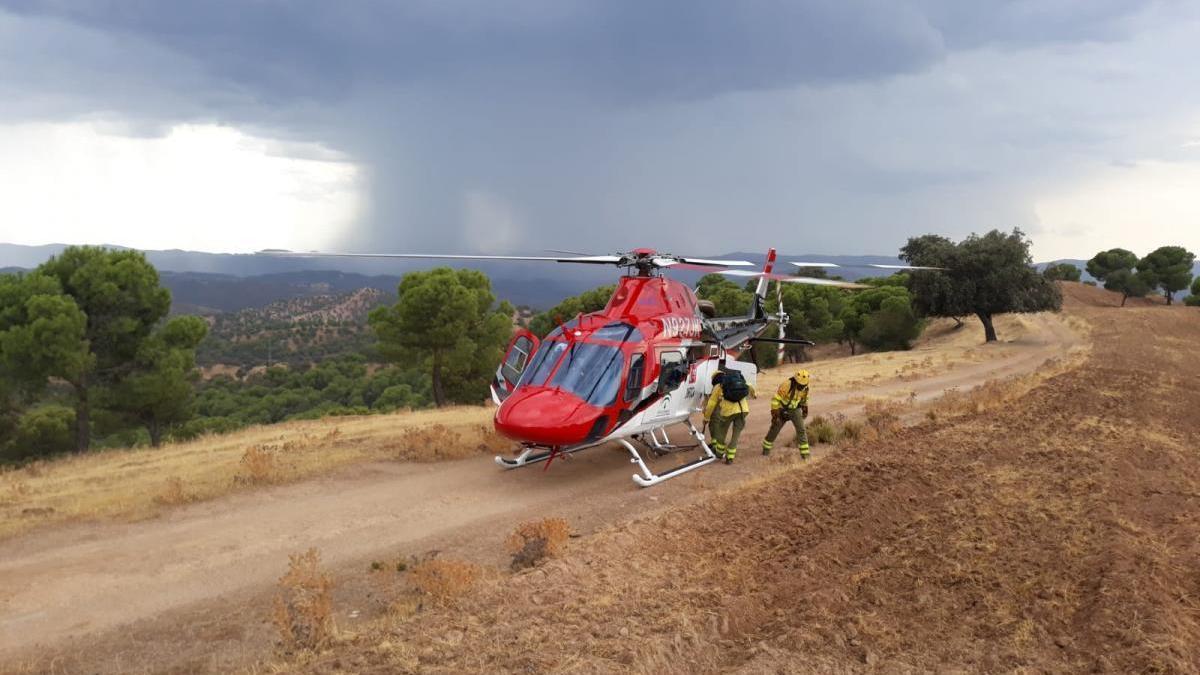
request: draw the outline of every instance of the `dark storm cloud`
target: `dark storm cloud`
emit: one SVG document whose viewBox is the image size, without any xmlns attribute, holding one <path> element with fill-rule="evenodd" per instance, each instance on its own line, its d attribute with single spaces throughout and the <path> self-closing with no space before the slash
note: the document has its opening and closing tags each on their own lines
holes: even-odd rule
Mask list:
<svg viewBox="0 0 1200 675">
<path fill-rule="evenodd" d="M 349 155 L 368 170 L 371 211 L 347 246 L 532 248 L 572 243 L 613 249 L 654 231 L 657 245 L 674 246 L 701 236 L 705 250 L 742 247 L 720 241 L 732 223 L 753 223 L 760 239 L 787 234 L 802 221 L 842 225 L 817 246 L 863 251 L 899 220 L 872 196 L 957 190 L 979 204 L 972 185 L 1000 170 L 982 157 L 968 163 L 954 157 L 916 167 L 911 159 L 955 133 L 956 119 L 934 108 L 917 117 L 885 92 L 859 97 L 842 95 L 846 87 L 875 85 L 930 71 L 956 51 L 995 46 L 1005 49 L 1123 39 L 1132 34 L 1145 3 L 1104 0 L 1054 0 L 975 3 L 956 0 L 829 0 L 738 2 L 585 2 L 571 0 L 360 2 L 210 0 L 206 2 L 40 2 L 0 0 L 0 93 L 17 100 L 0 114 L 11 119 L 112 111 L 147 131 L 178 120 L 207 120 L 244 125 L 285 141 L 320 143 Z M 929 218 L 937 210 L 921 205 L 909 219 Z M 1025 128 L 1007 128 L 997 133 L 1021 138 Z M 495 237 L 480 245 L 479 232 Z"/>
<path fill-rule="evenodd" d="M 420 85 L 470 84 L 497 78 L 511 85 L 562 87 L 571 83 L 585 91 L 623 97 L 705 96 L 733 90 L 769 88 L 804 82 L 879 77 L 922 67 L 942 55 L 941 35 L 914 9 L 887 1 L 697 3 L 684 0 L 627 3 L 544 0 L 505 3 L 429 2 L 246 2 L 242 0 L 216 0 L 202 3 L 124 2 L 4 2 L 9 10 L 23 15 L 51 17 L 160 44 L 202 62 L 215 77 L 252 88 L 267 97 L 340 98 L 358 84 Z"/>
</svg>

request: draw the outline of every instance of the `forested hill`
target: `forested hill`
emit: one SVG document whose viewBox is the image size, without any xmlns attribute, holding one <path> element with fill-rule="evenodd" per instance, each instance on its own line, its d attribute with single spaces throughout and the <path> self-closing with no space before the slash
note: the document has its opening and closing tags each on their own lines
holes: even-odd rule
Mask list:
<svg viewBox="0 0 1200 675">
<path fill-rule="evenodd" d="M 176 314 L 198 314 L 207 315 L 256 308 L 265 308 L 273 303 L 286 303 L 291 300 L 338 295 L 363 289 L 369 289 L 394 297 L 400 277 L 383 275 L 371 276 L 333 271 L 304 271 L 242 277 L 233 275 L 189 272 L 160 271 L 161 283 L 171 291 L 173 301 L 172 312 Z"/>
<path fill-rule="evenodd" d="M 375 308 L 395 301 L 395 296 L 375 288 L 361 288 L 350 292 L 301 297 L 273 302 L 263 307 L 219 314 L 209 317 L 209 333 L 197 349 L 197 364 L 203 368 L 221 365 L 234 367 L 244 371 L 269 364 L 286 364 L 293 367 L 316 363 L 328 358 L 348 354 L 374 355 L 375 337 L 367 325 L 368 314 Z"/>
</svg>

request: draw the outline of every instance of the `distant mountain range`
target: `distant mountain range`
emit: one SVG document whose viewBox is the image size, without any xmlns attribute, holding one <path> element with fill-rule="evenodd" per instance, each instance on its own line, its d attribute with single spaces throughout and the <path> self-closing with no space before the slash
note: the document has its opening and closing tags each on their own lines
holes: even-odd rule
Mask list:
<svg viewBox="0 0 1200 675">
<path fill-rule="evenodd" d="M 168 250 L 145 252 L 149 261 L 160 271 L 164 285 L 172 291 L 175 312 L 208 314 L 237 311 L 295 298 L 348 292 L 371 287 L 393 295 L 403 273 L 449 264 L 431 260 L 318 258 L 287 258 L 248 254 L 225 254 Z M 515 304 L 544 310 L 566 297 L 612 281 L 619 272 L 605 266 L 559 265 L 528 262 L 471 261 L 457 266 L 479 269 L 490 277 L 496 296 Z M 30 246 L 0 243 L 0 272 L 32 268 L 66 248 L 65 244 Z M 830 262 L 844 265 L 898 264 L 895 256 L 853 255 L 780 254 L 780 261 Z M 709 257 L 746 260 L 762 265 L 765 253 L 736 251 L 714 254 Z M 835 272 L 850 280 L 881 274 L 869 268 L 846 268 Z M 703 272 L 674 270 L 671 276 L 693 285 Z M 1067 262 L 1084 269 L 1085 260 L 1068 259 L 1054 262 Z M 782 271 L 792 271 L 791 265 L 784 265 Z M 1200 263 L 1194 271 L 1200 275 Z"/>
</svg>

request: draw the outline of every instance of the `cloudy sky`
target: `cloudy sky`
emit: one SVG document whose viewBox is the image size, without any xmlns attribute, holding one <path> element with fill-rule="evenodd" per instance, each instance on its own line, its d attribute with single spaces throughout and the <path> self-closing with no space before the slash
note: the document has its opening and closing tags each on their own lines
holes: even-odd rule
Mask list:
<svg viewBox="0 0 1200 675">
<path fill-rule="evenodd" d="M 334 3 L 315 0 L 51 1 L 0 0 L 0 242 L 114 243 L 146 248 L 246 251 L 267 247 L 394 251 L 533 252 L 550 247 L 606 252 L 638 246 L 697 253 L 777 247 L 789 252 L 890 254 L 910 236 L 933 231 L 957 238 L 976 230 L 1021 227 L 1034 239 L 1036 258 L 1083 257 L 1115 245 L 1143 252 L 1167 242 L 1200 249 L 1200 5 L 1192 1 L 1066 0 L 968 2 L 964 0 L 815 0 L 736 2 L 573 0 L 425 0 Z"/>
</svg>

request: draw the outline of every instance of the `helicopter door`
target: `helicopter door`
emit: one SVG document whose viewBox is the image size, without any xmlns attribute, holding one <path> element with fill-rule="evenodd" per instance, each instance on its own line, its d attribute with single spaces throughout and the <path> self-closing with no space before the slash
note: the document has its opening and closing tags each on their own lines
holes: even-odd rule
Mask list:
<svg viewBox="0 0 1200 675">
<path fill-rule="evenodd" d="M 496 373 L 492 388 L 493 399 L 499 404 L 512 393 L 540 344 L 540 340 L 530 331 L 523 329 L 518 329 L 514 335 L 505 353 L 504 358 Z"/>
</svg>

